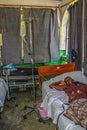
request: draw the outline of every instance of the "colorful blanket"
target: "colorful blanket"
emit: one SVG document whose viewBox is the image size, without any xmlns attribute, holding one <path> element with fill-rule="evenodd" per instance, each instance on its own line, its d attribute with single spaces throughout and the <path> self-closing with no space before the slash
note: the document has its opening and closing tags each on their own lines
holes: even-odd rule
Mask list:
<svg viewBox="0 0 87 130">
<path fill-rule="evenodd" d="M 87 99 L 83 98 L 79 99 L 74 100 L 71 104 L 70 102 L 70 104 L 66 111 L 65 115 L 70 119 L 76 123 L 81 125 L 82 127 L 87 128 Z"/>
<path fill-rule="evenodd" d="M 87 85 L 79 83 L 76 85 L 72 85 L 68 87 L 66 87 L 68 88 L 64 90 L 67 94 L 69 97 L 69 102 L 71 102 L 77 99 L 84 98 L 86 98 L 87 100 Z"/>
</svg>

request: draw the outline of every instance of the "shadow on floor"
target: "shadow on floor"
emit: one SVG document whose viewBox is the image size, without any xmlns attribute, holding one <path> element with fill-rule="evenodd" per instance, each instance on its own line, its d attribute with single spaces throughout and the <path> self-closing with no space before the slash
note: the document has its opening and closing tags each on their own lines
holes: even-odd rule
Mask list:
<svg viewBox="0 0 87 130">
<path fill-rule="evenodd" d="M 34 98 L 33 91 L 31 90 L 27 92 L 16 92 L 11 94 L 11 96 L 15 96 L 16 98 L 16 102 L 18 105 L 19 106 L 15 106 L 14 102 L 10 101 L 6 101 L 5 104 L 4 111 L 2 113 L 0 121 L 0 130 L 55 130 L 55 125 L 53 124 L 51 119 L 49 119 L 45 121 L 41 121 L 39 120 L 37 115 L 36 112 L 32 112 L 31 114 L 27 115 L 26 119 L 23 118 L 23 115 L 28 111 L 30 110 L 28 109 L 24 110 L 24 108 L 26 105 L 29 106 L 33 106 L 33 104 L 39 104 L 38 103 L 42 102 L 42 97 L 41 92 L 42 91 L 38 90 L 37 91 L 36 103 L 35 103 Z"/>
</svg>

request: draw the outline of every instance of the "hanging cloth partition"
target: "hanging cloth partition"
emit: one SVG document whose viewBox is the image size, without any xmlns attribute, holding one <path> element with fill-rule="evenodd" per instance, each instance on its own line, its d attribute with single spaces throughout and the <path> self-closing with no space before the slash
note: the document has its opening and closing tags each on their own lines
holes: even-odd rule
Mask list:
<svg viewBox="0 0 87 130">
<path fill-rule="evenodd" d="M 78 13 L 77 15 L 78 11 L 78 3 L 77 3 L 74 5 L 69 7 L 68 11 L 69 11 L 70 20 L 69 23 L 70 21 L 69 26 L 69 39 L 68 48 L 69 54 L 72 49 L 78 50 L 77 49 L 77 17 Z"/>
<path fill-rule="evenodd" d="M 3 10 L 4 12 L 3 8 L 0 8 L 0 33 L 4 32 L 3 31 Z"/>
<path fill-rule="evenodd" d="M 53 10 L 51 9 L 43 9 L 37 8 L 39 9 L 35 8 L 37 9 L 30 8 L 32 9 L 25 8 L 24 11 L 24 20 L 26 23 L 26 37 L 24 47 L 25 45 L 24 50 L 25 48 L 24 53 L 24 62 L 27 63 L 31 62 L 30 42 L 29 25 L 29 21 L 30 23 L 29 19 L 32 19 L 32 24 L 33 22 L 32 29 L 32 39 L 33 41 L 32 40 L 34 51 L 34 57 L 35 63 L 42 63 L 46 62 L 57 61 L 59 60 L 58 49 L 58 37 L 57 32 L 58 28 L 56 18 L 57 17 L 56 12 L 53 12 Z M 55 17 L 50 16 L 53 14 L 54 15 L 53 13 L 55 13 L 55 16 Z M 54 50 L 52 52 L 52 48 L 51 48 L 52 46 Z M 50 20 L 53 20 L 53 23 L 51 24 L 52 21 Z M 52 28 L 54 29 L 52 32 Z M 56 51 L 56 56 L 55 54 Z"/>
<path fill-rule="evenodd" d="M 4 8 L 5 7 L 1 8 L 3 7 L 0 8 L 1 12 L 0 10 L 0 15 L 3 15 L 2 19 L 0 19 L 0 23 L 2 24 L 2 33 L 3 39 L 2 54 L 2 60 L 3 64 L 4 64 L 7 65 L 5 64 L 17 63 L 21 63 L 21 55 L 20 50 L 21 52 L 20 48 L 21 49 L 20 45 L 19 26 L 19 9 L 17 8 L 12 8 L 8 7 Z"/>
<path fill-rule="evenodd" d="M 87 77 L 87 0 L 83 0 L 84 2 L 84 73 Z"/>
<path fill-rule="evenodd" d="M 23 8 L 23 22 L 25 23 L 25 27 L 26 31 L 25 37 L 23 42 L 22 45 L 21 45 L 20 26 L 20 10 L 19 8 L 5 7 L 0 7 L 0 33 L 2 33 L 3 40 L 2 53 L 2 61 L 4 65 L 11 64 L 20 64 L 22 60 L 22 54 L 23 56 L 24 58 L 24 63 L 31 63 L 31 59 L 30 40 L 31 38 L 30 33 L 30 29 L 31 27 L 30 20 L 31 18 L 32 24 L 32 31 L 31 29 L 32 34 L 32 39 L 33 49 L 34 55 L 33 53 L 35 63 L 53 62 L 59 60 L 58 47 L 58 28 L 57 15 L 57 11 L 52 9 L 42 8 L 43 9 L 37 8 Z M 23 47 L 20 46 L 22 46 L 23 44 Z M 24 54 L 21 53 L 23 52 Z"/>
<path fill-rule="evenodd" d="M 68 11 L 69 11 L 70 19 L 69 23 L 70 21 L 69 32 L 69 39 L 68 48 L 68 52 L 69 54 L 72 50 L 73 49 L 77 52 L 76 67 L 77 70 L 81 70 L 82 68 L 82 2 L 78 1 L 78 2 L 74 4 L 74 5 L 69 7 Z"/>
<path fill-rule="evenodd" d="M 51 61 L 58 61 L 59 57 L 58 48 L 58 27 L 57 14 L 57 9 L 55 10 L 51 10 L 51 14 L 50 27 L 50 51 Z"/>
</svg>

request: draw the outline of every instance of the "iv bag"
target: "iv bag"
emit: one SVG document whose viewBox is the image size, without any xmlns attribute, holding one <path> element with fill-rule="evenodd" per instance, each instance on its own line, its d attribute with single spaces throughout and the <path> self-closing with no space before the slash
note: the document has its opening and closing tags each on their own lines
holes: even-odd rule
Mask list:
<svg viewBox="0 0 87 130">
<path fill-rule="evenodd" d="M 26 33 L 26 28 L 25 21 L 21 21 L 20 30 L 20 35 L 21 37 L 25 37 Z"/>
<path fill-rule="evenodd" d="M 0 45 L 1 47 L 3 43 L 2 40 L 2 33 L 0 33 Z"/>
</svg>

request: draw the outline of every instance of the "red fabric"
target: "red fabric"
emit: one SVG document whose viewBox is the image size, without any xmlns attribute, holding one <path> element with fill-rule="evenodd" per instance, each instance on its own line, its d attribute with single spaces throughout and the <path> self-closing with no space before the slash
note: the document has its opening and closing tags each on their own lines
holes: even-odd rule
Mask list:
<svg viewBox="0 0 87 130">
<path fill-rule="evenodd" d="M 68 63 L 66 64 L 54 65 L 46 66 L 42 66 L 38 67 L 38 78 L 39 88 L 43 87 L 42 86 L 40 78 L 44 76 L 58 75 L 61 74 L 68 72 L 71 72 L 75 70 L 75 63 Z"/>
<path fill-rule="evenodd" d="M 64 90 L 67 94 L 69 97 L 69 102 L 71 102 L 76 99 L 85 98 L 87 99 L 87 85 L 79 84 L 77 85 L 71 85 L 66 89 Z"/>
</svg>

